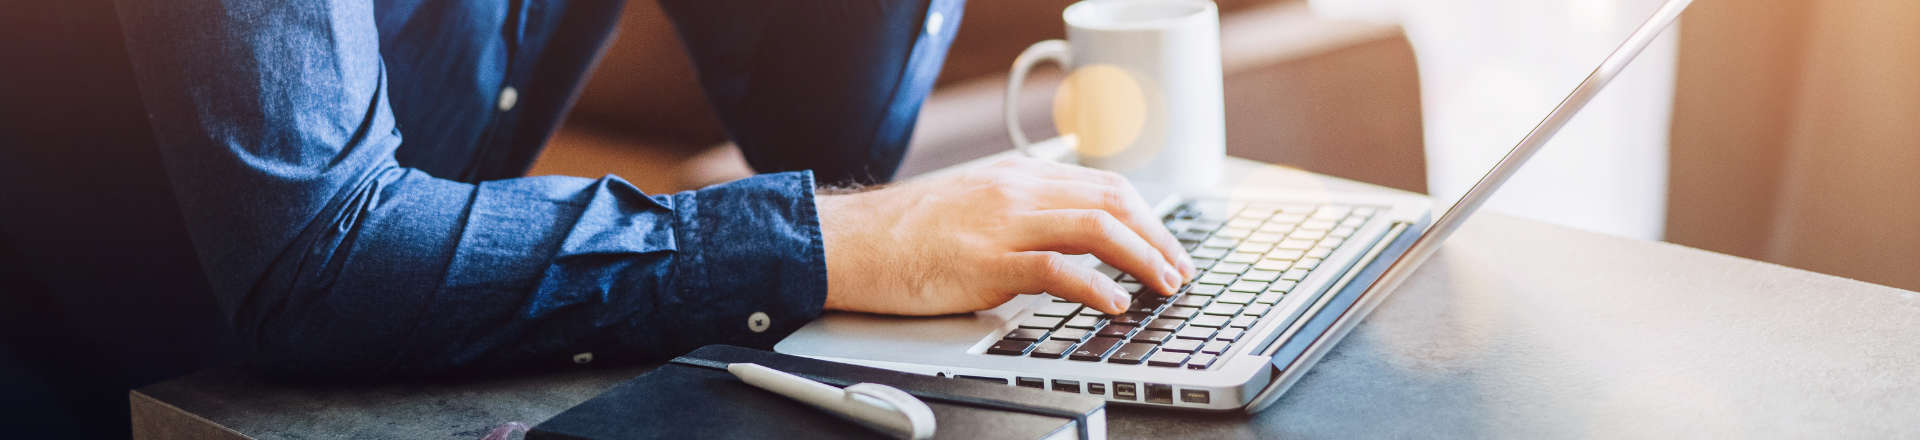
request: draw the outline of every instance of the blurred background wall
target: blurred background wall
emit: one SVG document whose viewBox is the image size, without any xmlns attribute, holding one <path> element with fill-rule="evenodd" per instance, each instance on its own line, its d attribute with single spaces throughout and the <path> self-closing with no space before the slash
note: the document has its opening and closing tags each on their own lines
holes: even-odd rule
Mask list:
<svg viewBox="0 0 1920 440">
<path fill-rule="evenodd" d="M 1684 20 L 1675 109 L 1668 241 L 1908 289 L 1920 289 L 1920 172 L 1920 44 L 1920 1 L 1698 0 Z"/>
<path fill-rule="evenodd" d="M 1665 240 L 1680 244 L 1908 289 L 1920 287 L 1920 172 L 1920 80 L 1920 1 L 1843 2 L 1808 0 L 1697 0 L 1682 22 L 1671 131 Z M 1419 81 L 1413 52 L 1400 29 L 1392 25 L 1317 17 L 1299 0 L 1222 0 L 1229 153 L 1413 191 L 1426 191 Z M 534 174 L 622 175 L 650 192 L 675 191 L 742 176 L 749 172 L 712 118 L 671 27 L 651 0 L 630 1 L 618 41 L 611 47 L 568 122 L 535 167 Z M 925 107 L 903 173 L 919 172 L 1009 148 L 999 117 L 1005 69 L 1015 54 L 1032 42 L 1064 34 L 1057 14 L 1070 0 L 971 0 L 938 89 Z M 1052 132 L 1046 116 L 1048 77 L 1039 76 L 1030 87 L 1026 126 L 1035 136 Z"/>
</svg>

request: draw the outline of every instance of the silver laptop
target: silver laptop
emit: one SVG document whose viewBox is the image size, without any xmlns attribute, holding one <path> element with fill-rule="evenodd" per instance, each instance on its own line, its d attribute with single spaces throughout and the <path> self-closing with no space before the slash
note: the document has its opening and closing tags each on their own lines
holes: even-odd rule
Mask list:
<svg viewBox="0 0 1920 440">
<path fill-rule="evenodd" d="M 1259 411 L 1271 404 L 1401 283 L 1513 173 L 1680 15 L 1692 0 L 1668 0 L 1475 185 L 1429 225 L 1431 200 L 1423 196 L 1313 175 L 1311 185 L 1269 185 L 1247 181 L 1230 183 L 1209 192 L 1172 194 L 1163 205 L 1164 221 L 1194 257 L 1202 275 L 1169 298 L 1145 290 L 1127 276 L 1086 256 L 1086 261 L 1140 292 L 1127 314 L 1110 316 L 1044 294 L 1022 297 L 994 309 L 961 316 L 917 318 L 835 313 L 814 321 L 776 345 L 777 352 L 916 373 L 1098 396 L 1117 403 L 1213 410 Z"/>
</svg>

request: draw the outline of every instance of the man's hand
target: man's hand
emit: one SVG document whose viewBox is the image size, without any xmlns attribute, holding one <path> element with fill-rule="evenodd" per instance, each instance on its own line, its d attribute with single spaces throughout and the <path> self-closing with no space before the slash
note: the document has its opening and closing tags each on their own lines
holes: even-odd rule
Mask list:
<svg viewBox="0 0 1920 440">
<path fill-rule="evenodd" d="M 1130 274 L 1163 295 L 1171 295 L 1196 271 L 1190 258 L 1131 185 L 1119 174 L 1031 159 L 1014 159 L 990 166 L 859 193 L 817 196 L 828 273 L 827 309 L 908 315 L 932 315 L 975 311 L 995 307 L 1020 294 L 1046 292 L 1114 315 L 1123 312 L 1132 299 L 1115 281 L 1063 254 L 1090 254 Z"/>
</svg>

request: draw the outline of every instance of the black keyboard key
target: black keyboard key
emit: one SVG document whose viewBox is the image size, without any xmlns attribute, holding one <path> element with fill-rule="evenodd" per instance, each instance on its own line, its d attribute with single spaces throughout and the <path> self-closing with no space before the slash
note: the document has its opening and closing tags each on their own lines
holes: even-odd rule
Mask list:
<svg viewBox="0 0 1920 440">
<path fill-rule="evenodd" d="M 1152 289 L 1140 289 L 1142 290 L 1132 291 L 1131 296 L 1135 302 L 1151 301 L 1166 302 L 1171 301 L 1170 296 L 1162 295 L 1159 291 Z"/>
<path fill-rule="evenodd" d="M 1085 361 L 1099 361 L 1102 359 L 1120 343 L 1121 339 L 1117 338 L 1103 337 L 1096 337 L 1083 344 L 1070 355 L 1070 360 Z"/>
<path fill-rule="evenodd" d="M 1230 347 L 1230 343 L 1226 341 L 1216 340 L 1205 343 L 1200 350 L 1201 353 L 1208 354 L 1215 354 L 1215 355 L 1223 353 Z"/>
<path fill-rule="evenodd" d="M 1163 350 L 1150 357 L 1147 365 L 1158 367 L 1178 367 L 1184 364 L 1190 355 L 1187 353 Z"/>
<path fill-rule="evenodd" d="M 1203 345 L 1204 341 L 1192 339 L 1177 339 L 1162 345 L 1163 351 L 1190 353 L 1197 351 Z"/>
<path fill-rule="evenodd" d="M 1156 292 L 1143 291 L 1135 295 L 1133 303 L 1129 311 L 1142 312 L 1151 315 L 1159 312 L 1174 301 L 1173 297 L 1162 295 Z"/>
<path fill-rule="evenodd" d="M 1130 312 L 1117 316 L 1112 319 L 1112 324 L 1140 325 L 1150 319 L 1150 313 L 1136 312 Z"/>
<path fill-rule="evenodd" d="M 1138 364 L 1142 363 L 1157 350 L 1158 346 L 1154 344 L 1138 342 L 1124 344 L 1109 357 L 1109 362 L 1123 364 Z"/>
<path fill-rule="evenodd" d="M 1097 332 L 1096 337 L 1109 337 L 1123 339 L 1130 337 L 1137 327 L 1130 324 L 1124 324 L 1114 323 L 1104 327 Z"/>
<path fill-rule="evenodd" d="M 1229 322 L 1229 318 L 1225 316 L 1215 315 L 1205 315 L 1188 320 L 1189 328 L 1196 327 L 1204 327 L 1217 328 L 1224 327 Z"/>
<path fill-rule="evenodd" d="M 1020 328 L 1009 332 L 1005 337 L 1005 339 L 1025 341 L 1038 341 L 1043 339 L 1047 336 L 1048 331 L 1040 329 L 1024 328 Z"/>
<path fill-rule="evenodd" d="M 1200 309 L 1196 307 L 1177 306 L 1170 308 L 1162 313 L 1160 319 L 1172 318 L 1181 319 L 1189 319 L 1199 314 Z"/>
<path fill-rule="evenodd" d="M 1172 338 L 1173 332 L 1165 330 L 1147 330 L 1139 332 L 1130 339 L 1135 342 L 1143 342 L 1157 344 L 1164 343 Z"/>
<path fill-rule="evenodd" d="M 1185 320 L 1176 318 L 1166 317 L 1161 317 L 1150 322 L 1146 327 L 1150 330 L 1177 331 L 1185 325 Z"/>
<path fill-rule="evenodd" d="M 1245 330 L 1238 328 L 1228 328 L 1221 331 L 1214 336 L 1214 340 L 1231 342 L 1239 340 L 1244 334 Z"/>
<path fill-rule="evenodd" d="M 1050 340 L 1037 344 L 1032 350 L 1030 355 L 1037 358 L 1058 359 L 1065 356 L 1074 346 L 1077 341 L 1057 340 Z"/>
<path fill-rule="evenodd" d="M 1069 328 L 1092 329 L 1100 320 L 1094 317 L 1082 315 L 1073 318 L 1067 321 L 1065 326 Z M 1057 321 L 1057 317 L 1053 319 Z"/>
<path fill-rule="evenodd" d="M 1186 366 L 1190 369 L 1206 369 L 1217 359 L 1217 355 L 1203 354 L 1197 354 L 1189 358 Z"/>
<path fill-rule="evenodd" d="M 990 346 L 987 351 L 988 354 L 1017 356 L 1026 355 L 1029 348 L 1035 345 L 1030 341 L 1025 341 L 1004 339 Z"/>
<path fill-rule="evenodd" d="M 1160 301 L 1138 300 L 1130 306 L 1129 311 L 1150 315 L 1160 312 L 1170 304 L 1170 301 Z"/>
<path fill-rule="evenodd" d="M 1177 337 L 1183 339 L 1203 340 L 1210 339 L 1217 329 L 1213 328 L 1197 326 L 1189 326 L 1176 333 Z"/>
<path fill-rule="evenodd" d="M 1058 326 L 1061 322 L 1061 318 L 1053 317 L 1030 317 L 1020 322 L 1019 327 L 1023 328 L 1044 329 L 1051 329 Z"/>
<path fill-rule="evenodd" d="M 1174 302 L 1174 305 L 1186 307 L 1203 307 L 1211 301 L 1213 297 L 1188 295 L 1181 297 Z"/>
<path fill-rule="evenodd" d="M 1084 329 L 1064 328 L 1053 332 L 1050 339 L 1057 340 L 1063 340 L 1077 342 L 1086 339 L 1092 332 Z"/>
</svg>

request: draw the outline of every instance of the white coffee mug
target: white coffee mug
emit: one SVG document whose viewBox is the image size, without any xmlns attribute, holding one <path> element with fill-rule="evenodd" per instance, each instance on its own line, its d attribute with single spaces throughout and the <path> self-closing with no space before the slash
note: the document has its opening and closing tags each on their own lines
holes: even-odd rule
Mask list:
<svg viewBox="0 0 1920 440">
<path fill-rule="evenodd" d="M 1208 0 L 1084 0 L 1068 6 L 1062 13 L 1069 39 L 1037 42 L 1022 53 L 1012 66 L 1005 102 L 1006 123 L 1015 147 L 1030 155 L 1035 155 L 1019 125 L 1018 94 L 1030 69 L 1044 60 L 1059 63 L 1069 72 L 1053 101 L 1053 119 L 1063 139 L 1072 143 L 1079 165 L 1119 172 L 1134 180 L 1156 182 L 1184 189 L 1206 188 L 1218 183 L 1224 160 L 1224 115 L 1217 7 Z"/>
</svg>

